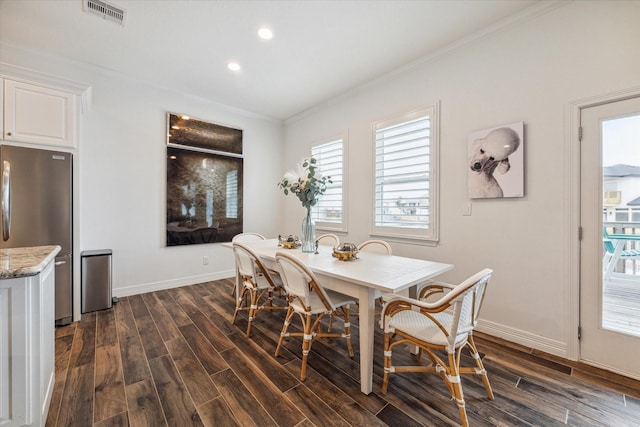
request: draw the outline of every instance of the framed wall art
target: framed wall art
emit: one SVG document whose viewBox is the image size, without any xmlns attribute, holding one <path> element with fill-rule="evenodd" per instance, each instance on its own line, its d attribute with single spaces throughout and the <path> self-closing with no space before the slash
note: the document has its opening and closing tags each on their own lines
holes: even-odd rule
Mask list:
<svg viewBox="0 0 640 427">
<path fill-rule="evenodd" d="M 242 201 L 243 185 L 242 130 L 168 113 L 167 168 L 166 246 L 173 246 L 231 241 L 233 236 L 242 232 L 243 216 L 243 205 Z"/>
<path fill-rule="evenodd" d="M 492 198 L 503 198 L 524 197 L 524 122 L 517 122 L 474 132 L 469 135 L 468 148 L 468 196 L 473 199 Z"/>
</svg>

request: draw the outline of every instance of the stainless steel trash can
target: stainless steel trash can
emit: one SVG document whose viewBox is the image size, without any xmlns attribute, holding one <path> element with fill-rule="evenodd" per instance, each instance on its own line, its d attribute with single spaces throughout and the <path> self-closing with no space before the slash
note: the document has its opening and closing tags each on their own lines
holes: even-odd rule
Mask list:
<svg viewBox="0 0 640 427">
<path fill-rule="evenodd" d="M 81 254 L 81 312 L 84 313 L 111 308 L 112 306 L 112 282 L 111 278 L 112 262 L 112 251 L 108 249 L 84 251 Z"/>
</svg>

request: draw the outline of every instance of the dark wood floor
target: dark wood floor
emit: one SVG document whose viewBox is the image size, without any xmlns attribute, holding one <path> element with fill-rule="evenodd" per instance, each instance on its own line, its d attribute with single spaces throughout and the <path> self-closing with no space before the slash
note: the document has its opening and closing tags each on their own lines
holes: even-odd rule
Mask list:
<svg viewBox="0 0 640 427">
<path fill-rule="evenodd" d="M 456 425 L 459 419 L 457 410 L 439 376 L 424 374 L 396 374 L 391 377 L 388 394 L 380 394 L 382 367 L 382 333 L 377 329 L 375 340 L 374 392 L 367 396 L 361 393 L 359 383 L 357 317 L 353 333 L 354 359 L 349 359 L 344 343 L 338 339 L 316 341 L 311 349 L 307 381 L 299 382 L 300 342 L 293 339 L 288 342 L 278 358 L 273 356 L 284 313 L 260 311 L 250 340 L 245 337 L 246 311 L 240 315 L 236 326 L 231 324 L 234 302 L 230 294 L 231 280 L 222 280 L 192 286 L 122 298 L 112 309 L 84 315 L 82 321 L 56 329 L 56 382 L 46 426 L 188 426 L 192 425 L 223 426 L 418 426 Z M 477 341 L 496 396 L 494 401 L 487 400 L 482 383 L 473 378 L 463 377 L 463 386 L 471 425 L 538 426 L 568 425 L 585 426 L 640 426 L 640 382 L 540 353 L 485 336 L 478 336 Z M 413 357 L 396 350 L 394 360 Z"/>
</svg>

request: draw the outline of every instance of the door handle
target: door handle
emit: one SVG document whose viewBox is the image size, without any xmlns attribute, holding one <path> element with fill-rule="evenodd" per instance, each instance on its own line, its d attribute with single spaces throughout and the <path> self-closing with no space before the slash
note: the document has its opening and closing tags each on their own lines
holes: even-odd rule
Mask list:
<svg viewBox="0 0 640 427">
<path fill-rule="evenodd" d="M 58 261 L 53 264 L 56 266 L 62 265 L 67 263 L 66 262 L 66 261 Z"/>
<path fill-rule="evenodd" d="M 2 195 L 1 199 L 2 211 L 2 221 L 1 221 L 3 240 L 6 241 L 10 239 L 11 217 L 11 170 L 10 163 L 4 159 L 3 163 L 2 178 Z"/>
</svg>

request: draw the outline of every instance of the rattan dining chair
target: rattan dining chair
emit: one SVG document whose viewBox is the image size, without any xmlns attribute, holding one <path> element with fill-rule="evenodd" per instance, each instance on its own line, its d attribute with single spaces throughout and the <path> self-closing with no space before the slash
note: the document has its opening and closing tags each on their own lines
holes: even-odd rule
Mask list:
<svg viewBox="0 0 640 427">
<path fill-rule="evenodd" d="M 361 243 L 358 247 L 359 252 L 367 252 L 383 254 L 388 255 L 392 255 L 392 249 L 389 243 L 383 240 L 373 239 Z M 377 299 L 378 304 L 383 304 L 394 296 L 394 294 L 385 292 Z"/>
<path fill-rule="evenodd" d="M 242 289 L 240 294 L 236 300 L 236 306 L 232 322 L 234 325 L 239 311 L 248 311 L 248 323 L 246 332 L 246 336 L 250 337 L 252 324 L 259 310 L 285 310 L 287 306 L 275 306 L 273 303 L 273 296 L 274 292 L 282 288 L 282 283 L 280 278 L 276 275 L 272 275 L 268 269 L 264 266 L 255 252 L 241 242 L 233 242 L 233 248 L 238 274 L 242 284 Z M 249 298 L 249 302 L 245 297 L 248 292 Z M 263 301 L 261 305 L 258 304 Z"/>
<path fill-rule="evenodd" d="M 371 239 L 373 240 L 368 240 L 362 243 L 358 247 L 359 252 L 371 252 L 392 255 L 392 249 L 388 242 L 383 240 Z"/>
<path fill-rule="evenodd" d="M 249 241 L 262 240 L 266 240 L 266 238 L 262 235 L 258 233 L 252 232 L 245 232 L 247 233 L 242 233 L 235 235 L 232 239 L 232 243 L 238 242 L 243 243 Z"/>
<path fill-rule="evenodd" d="M 486 288 L 492 274 L 492 270 L 484 269 L 457 285 L 434 282 L 421 289 L 420 300 L 397 296 L 388 301 L 383 308 L 381 323 L 384 333 L 384 375 L 381 393 L 387 393 L 390 373 L 411 372 L 426 372 L 438 374 L 446 384 L 458 408 L 462 426 L 468 426 L 468 422 L 460 377 L 460 374 L 474 374 L 482 378 L 488 398 L 493 401 L 494 396 L 484 367 L 474 342 L 472 334 L 477 324 L 478 314 L 482 305 Z M 410 344 L 419 348 L 419 355 L 426 353 L 433 363 L 429 366 L 420 365 L 412 366 L 393 366 L 392 361 L 392 352 L 395 346 L 403 344 Z M 475 362 L 475 366 L 460 366 L 460 351 L 467 346 Z M 428 302 L 440 295 L 434 302 Z"/>
<path fill-rule="evenodd" d="M 333 247 L 337 246 L 340 243 L 339 238 L 337 235 L 329 233 L 325 233 L 327 234 L 322 234 L 316 237 L 316 242 L 320 242 L 324 240 L 326 244 L 327 243 L 328 243 Z"/>
<path fill-rule="evenodd" d="M 252 232 L 247 232 L 245 233 L 241 233 L 236 235 L 232 237 L 232 243 L 238 242 L 241 243 L 252 241 L 261 240 L 266 240 L 266 237 L 258 233 Z M 236 296 L 236 286 L 234 286 L 232 292 L 232 296 Z M 236 274 L 237 272 L 237 264 L 236 266 Z M 276 273 L 273 270 L 272 273 Z"/>
<path fill-rule="evenodd" d="M 276 254 L 276 261 L 280 267 L 288 302 L 288 310 L 275 353 L 277 357 L 286 337 L 299 336 L 303 337 L 302 348 L 302 361 L 300 379 L 304 380 L 306 376 L 307 361 L 313 340 L 320 337 L 337 337 L 346 338 L 348 352 L 350 357 L 354 356 L 351 342 L 350 327 L 350 313 L 349 306 L 355 304 L 354 300 L 350 297 L 334 291 L 324 289 L 310 269 L 294 256 L 279 250 Z M 341 312 L 344 322 L 344 332 L 339 333 L 326 331 L 322 331 L 321 322 L 325 314 L 331 314 Z M 301 319 L 303 332 L 289 332 L 289 326 L 295 314 Z"/>
</svg>

